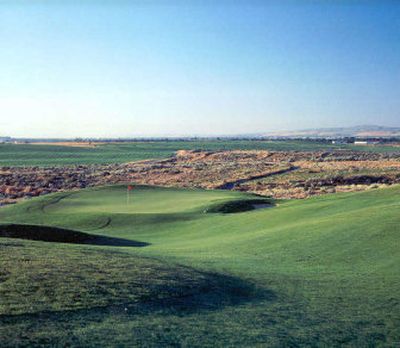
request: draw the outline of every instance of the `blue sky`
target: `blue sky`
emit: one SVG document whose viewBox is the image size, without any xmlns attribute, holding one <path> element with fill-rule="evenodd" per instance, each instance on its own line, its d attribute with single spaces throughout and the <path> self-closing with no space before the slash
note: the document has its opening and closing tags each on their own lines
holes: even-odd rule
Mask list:
<svg viewBox="0 0 400 348">
<path fill-rule="evenodd" d="M 400 127 L 400 2 L 396 1 L 206 1 L 37 1 L 0 1 L 0 135 L 43 137 L 71 137 L 78 136 L 111 137 L 169 135 L 210 135 L 266 132 L 272 130 L 374 124 Z"/>
</svg>

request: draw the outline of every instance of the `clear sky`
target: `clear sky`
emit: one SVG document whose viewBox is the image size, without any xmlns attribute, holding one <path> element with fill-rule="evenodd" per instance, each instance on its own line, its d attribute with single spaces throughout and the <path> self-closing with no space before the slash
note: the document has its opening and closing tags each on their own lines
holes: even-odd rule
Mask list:
<svg viewBox="0 0 400 348">
<path fill-rule="evenodd" d="M 107 137 L 257 133 L 274 130 L 374 124 L 400 127 L 400 1 L 238 1 L 232 0 L 204 1 L 25 1 L 0 1 L 0 135 L 27 137 L 73 137 L 78 136 Z"/>
</svg>

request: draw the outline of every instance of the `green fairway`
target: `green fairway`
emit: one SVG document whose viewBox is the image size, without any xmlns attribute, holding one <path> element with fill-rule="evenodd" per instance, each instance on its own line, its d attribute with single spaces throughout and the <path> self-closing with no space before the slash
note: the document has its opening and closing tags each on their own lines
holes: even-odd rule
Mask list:
<svg viewBox="0 0 400 348">
<path fill-rule="evenodd" d="M 29 345 L 124 346 L 302 346 L 398 346 L 400 341 L 400 213 L 399 186 L 360 193 L 338 194 L 297 201 L 281 201 L 268 208 L 228 214 L 219 213 L 215 207 L 232 207 L 234 202 L 251 202 L 262 198 L 241 192 L 192 190 L 139 186 L 132 191 L 128 201 L 125 186 L 112 186 L 40 197 L 0 209 L 0 223 L 7 223 L 51 226 L 109 238 L 110 242 L 97 245 L 59 243 L 0 237 L 0 341 L 3 346 Z M 131 241 L 138 244 L 111 243 L 113 240 Z"/>
<path fill-rule="evenodd" d="M 147 142 L 115 143 L 100 145 L 94 148 L 86 148 L 50 145 L 12 144 L 0 144 L 0 166 L 56 166 L 82 164 L 96 164 L 119 163 L 141 160 L 163 158 L 171 156 L 176 150 L 259 150 L 282 151 L 307 151 L 345 149 L 359 151 L 384 152 L 397 152 L 398 148 L 391 146 L 358 146 L 343 144 L 331 144 L 305 140 L 301 141 L 290 140 L 284 141 L 238 140 L 200 140 L 196 141 L 167 141 Z"/>
</svg>

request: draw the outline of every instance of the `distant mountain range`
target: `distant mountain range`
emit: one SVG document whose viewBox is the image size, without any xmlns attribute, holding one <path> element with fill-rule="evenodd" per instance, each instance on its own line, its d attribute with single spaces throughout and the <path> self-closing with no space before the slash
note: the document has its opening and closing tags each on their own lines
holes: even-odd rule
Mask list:
<svg viewBox="0 0 400 348">
<path fill-rule="evenodd" d="M 309 129 L 294 131 L 281 131 L 269 132 L 262 135 L 269 137 L 310 137 L 321 138 L 326 137 L 330 138 L 345 137 L 357 137 L 361 138 L 374 137 L 400 137 L 400 127 L 389 127 L 373 125 L 362 125 L 358 126 L 349 127 L 327 128 L 323 128 Z"/>
<path fill-rule="evenodd" d="M 21 142 L 31 143 L 46 142 L 107 142 L 150 141 L 177 140 L 186 141 L 204 139 L 245 139 L 280 138 L 326 138 L 333 139 L 350 137 L 359 138 L 392 138 L 390 137 L 400 138 L 400 127 L 390 127 L 374 125 L 358 125 L 360 126 L 328 128 L 321 128 L 287 131 L 283 130 L 279 131 L 274 131 L 262 133 L 244 134 L 231 135 L 209 136 L 205 135 L 193 136 L 169 137 L 168 136 L 158 137 L 145 137 L 119 138 L 86 138 L 82 139 L 62 138 L 16 138 L 5 136 L 0 136 L 0 143 Z"/>
</svg>

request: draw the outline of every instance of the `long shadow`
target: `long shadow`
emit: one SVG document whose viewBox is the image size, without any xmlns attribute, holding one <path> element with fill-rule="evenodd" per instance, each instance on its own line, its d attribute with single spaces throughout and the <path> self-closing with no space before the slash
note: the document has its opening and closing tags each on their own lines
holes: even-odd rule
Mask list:
<svg viewBox="0 0 400 348">
<path fill-rule="evenodd" d="M 47 226 L 18 224 L 2 224 L 0 227 L 0 237 L 21 239 L 38 241 L 62 243 L 84 244 L 108 246 L 141 247 L 149 245 L 149 243 L 130 240 L 126 239 L 89 234 L 82 232 L 71 230 Z"/>
<path fill-rule="evenodd" d="M 134 302 L 119 301 L 103 306 L 94 306 L 86 308 L 41 311 L 33 313 L 13 314 L 6 314 L 0 315 L 0 324 L 11 324 L 28 321 L 33 321 L 40 325 L 46 322 L 53 323 L 61 323 L 83 322 L 87 324 L 93 321 L 97 322 L 111 316 L 122 316 L 128 319 L 138 315 L 150 315 L 154 313 L 158 315 L 169 315 L 173 314 L 188 315 L 195 313 L 214 311 L 230 306 L 235 306 L 251 302 L 273 302 L 277 301 L 277 295 L 271 290 L 258 287 L 252 283 L 237 277 L 222 274 L 196 271 L 192 270 L 203 277 L 201 281 L 192 284 L 188 281 L 184 281 L 178 286 L 170 286 L 163 284 L 157 284 L 149 287 L 149 294 L 140 298 Z"/>
<path fill-rule="evenodd" d="M 184 286 L 172 296 L 157 300 L 152 300 L 147 303 L 141 303 L 142 309 L 153 311 L 154 310 L 164 310 L 189 314 L 194 312 L 205 311 L 214 311 L 225 307 L 238 305 L 249 302 L 267 301 L 274 302 L 277 298 L 276 294 L 271 290 L 264 288 L 258 287 L 253 283 L 238 277 L 222 274 L 196 271 L 204 277 L 204 280 L 188 291 Z"/>
<path fill-rule="evenodd" d="M 179 284 L 174 286 L 169 282 L 148 285 L 148 293 L 131 302 L 125 302 L 121 299 L 103 306 L 88 306 L 84 308 L 68 308 L 61 310 L 54 310 L 41 311 L 33 313 L 9 314 L 0 315 L 0 326 L 11 347 L 13 342 L 21 342 L 19 337 L 27 332 L 35 332 L 35 335 L 28 337 L 25 345 L 38 346 L 43 345 L 43 336 L 46 336 L 46 346 L 60 346 L 60 338 L 57 333 L 50 337 L 47 333 L 70 332 L 76 329 L 83 330 L 92 326 L 113 323 L 133 322 L 138 321 L 145 323 L 148 317 L 151 323 L 155 315 L 161 322 L 165 322 L 170 316 L 190 319 L 193 314 L 204 314 L 216 312 L 224 308 L 234 307 L 249 303 L 263 303 L 263 307 L 269 303 L 272 307 L 279 297 L 271 290 L 258 287 L 253 283 L 240 278 L 228 275 L 198 271 L 185 267 L 201 277 L 199 282 L 182 275 L 176 274 L 179 280 Z M 63 342 L 63 346 L 80 346 L 79 341 L 74 341 L 73 334 Z M 151 324 L 148 328 L 144 325 L 143 330 L 151 333 Z M 113 335 L 112 328 L 109 335 Z"/>
<path fill-rule="evenodd" d="M 136 247 L 144 247 L 150 245 L 150 243 L 131 240 L 120 238 L 102 236 L 94 235 L 93 238 L 81 244 L 83 244 L 100 245 L 105 246 Z"/>
</svg>

